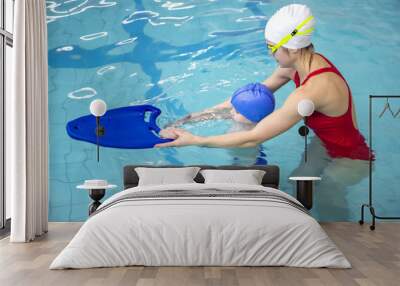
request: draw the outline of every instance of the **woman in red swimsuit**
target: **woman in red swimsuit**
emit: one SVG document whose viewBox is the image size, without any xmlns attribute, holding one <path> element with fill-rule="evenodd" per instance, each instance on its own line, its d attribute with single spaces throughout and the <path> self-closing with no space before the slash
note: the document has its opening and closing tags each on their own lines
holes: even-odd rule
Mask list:
<svg viewBox="0 0 400 286">
<path fill-rule="evenodd" d="M 156 146 L 161 147 L 196 145 L 211 147 L 251 147 L 271 139 L 288 130 L 302 119 L 297 110 L 298 103 L 303 99 L 309 99 L 314 102 L 315 112 L 307 118 L 307 124 L 313 131 L 317 137 L 310 145 L 319 145 L 314 142 L 320 141 L 330 161 L 323 159 L 324 164 L 314 163 L 310 160 L 310 166 L 317 166 L 319 174 L 314 175 L 325 175 L 334 177 L 347 172 L 354 173 L 354 168 L 348 161 L 360 162 L 361 167 L 360 176 L 355 176 L 359 179 L 351 179 L 351 183 L 355 183 L 367 174 L 367 162 L 372 154 L 357 126 L 355 110 L 350 89 L 345 79 L 334 65 L 321 54 L 315 53 L 311 41 L 311 35 L 315 24 L 310 9 L 304 5 L 292 4 L 282 8 L 271 17 L 266 26 L 265 33 L 266 42 L 270 53 L 280 66 L 263 82 L 273 93 L 292 79 L 297 87 L 287 98 L 282 107 L 276 110 L 262 120 L 251 130 L 238 132 L 215 136 L 203 137 L 194 135 L 182 129 L 166 129 L 161 131 L 161 136 L 175 139 L 174 141 Z M 203 112 L 211 112 L 231 108 L 230 99 Z M 321 157 L 320 148 L 315 148 L 319 150 L 316 157 Z M 202 112 L 196 114 L 192 117 L 201 116 Z M 335 159 L 341 159 L 339 164 Z M 328 162 L 334 166 L 327 166 Z M 337 182 L 342 178 L 336 178 Z M 340 166 L 338 170 L 335 166 Z M 301 166 L 298 170 L 302 170 Z"/>
<path fill-rule="evenodd" d="M 369 160 L 369 149 L 357 127 L 355 112 L 350 89 L 346 81 L 336 67 L 322 55 L 314 52 L 311 42 L 311 34 L 315 23 L 310 11 L 305 5 L 293 4 L 282 8 L 268 21 L 265 32 L 268 47 L 272 56 L 278 62 L 279 66 L 263 83 L 273 92 L 291 80 L 295 82 L 296 88 L 288 97 L 283 106 L 259 122 L 256 127 L 249 131 L 238 132 L 218 136 L 202 137 L 193 135 L 184 130 L 178 129 L 163 130 L 161 134 L 166 137 L 175 138 L 173 142 L 157 145 L 159 147 L 198 145 L 209 147 L 244 147 L 255 146 L 284 132 L 301 120 L 302 118 L 297 111 L 299 101 L 306 98 L 312 100 L 315 106 L 315 111 L 307 120 L 308 125 L 321 140 L 332 158 L 344 158 L 364 160 Z M 231 108 L 230 99 L 206 111 Z M 202 114 L 197 112 L 196 116 Z"/>
</svg>

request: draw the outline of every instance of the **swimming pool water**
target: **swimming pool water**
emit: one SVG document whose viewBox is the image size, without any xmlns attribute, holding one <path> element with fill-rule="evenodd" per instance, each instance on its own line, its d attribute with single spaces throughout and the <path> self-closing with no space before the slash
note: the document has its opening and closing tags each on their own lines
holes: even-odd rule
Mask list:
<svg viewBox="0 0 400 286">
<path fill-rule="evenodd" d="M 162 126 L 191 112 L 198 111 L 224 101 L 238 88 L 250 82 L 263 81 L 275 68 L 277 63 L 267 54 L 263 32 L 266 21 L 277 9 L 294 1 L 140 1 L 77 0 L 73 1 L 47 1 L 49 65 L 50 202 L 49 217 L 50 221 L 78 221 L 86 219 L 89 200 L 86 192 L 75 188 L 86 179 L 102 178 L 118 185 L 119 189 L 108 192 L 107 196 L 122 189 L 122 167 L 127 164 L 172 164 L 177 165 L 200 164 L 253 164 L 260 158 L 270 164 L 278 164 L 281 169 L 281 189 L 293 195 L 294 185 L 287 179 L 302 162 L 303 140 L 297 133 L 299 124 L 280 136 L 262 144 L 261 151 L 255 148 L 245 150 L 192 147 L 136 150 L 101 148 L 100 163 L 96 161 L 96 145 L 70 139 L 64 130 L 68 121 L 89 113 L 89 103 L 96 98 L 105 100 L 109 108 L 138 104 L 153 104 L 163 111 L 157 123 Z M 368 136 L 368 94 L 400 94 L 399 77 L 400 47 L 399 16 L 400 2 L 396 0 L 376 1 L 314 1 L 299 1 L 312 9 L 317 22 L 313 40 L 316 51 L 322 53 L 334 63 L 346 78 L 352 90 L 360 131 Z M 374 103 L 374 149 L 377 154 L 374 171 L 374 197 L 379 215 L 400 215 L 398 182 L 400 178 L 397 163 L 400 158 L 399 117 L 394 120 L 388 116 L 378 119 L 384 101 Z M 316 185 L 316 191 L 323 190 L 319 200 L 331 200 L 336 192 L 342 198 L 328 208 L 312 210 L 313 215 L 320 220 L 358 220 L 360 204 L 367 201 L 368 182 L 364 170 L 357 170 L 345 162 L 341 170 L 324 169 L 328 179 Z M 189 125 L 185 128 L 196 134 L 203 135 L 219 134 L 231 130 L 233 124 L 225 119 Z M 294 88 L 293 83 L 289 83 L 275 93 L 278 108 Z M 327 163 L 316 147 L 316 161 L 308 162 L 313 166 Z M 396 112 L 400 107 L 400 100 L 390 103 Z M 345 199 L 346 204 L 339 207 Z"/>
</svg>

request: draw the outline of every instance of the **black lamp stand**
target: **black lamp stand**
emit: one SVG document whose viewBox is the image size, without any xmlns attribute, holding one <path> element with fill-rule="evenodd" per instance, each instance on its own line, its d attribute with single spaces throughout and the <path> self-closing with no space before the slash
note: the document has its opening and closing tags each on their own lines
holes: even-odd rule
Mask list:
<svg viewBox="0 0 400 286">
<path fill-rule="evenodd" d="M 100 200 L 104 197 L 105 193 L 105 189 L 91 189 L 89 190 L 89 194 L 90 198 L 94 201 L 89 205 L 89 216 L 94 212 L 97 210 L 97 209 L 101 204 Z"/>
<path fill-rule="evenodd" d="M 105 128 L 100 125 L 100 117 L 98 116 L 96 116 L 96 128 L 95 132 L 96 136 L 97 150 L 97 160 L 99 163 L 99 138 L 100 136 L 104 136 L 105 132 Z"/>
<path fill-rule="evenodd" d="M 308 118 L 304 117 L 304 125 L 302 126 L 298 129 L 299 134 L 305 138 L 305 146 L 304 144 L 305 153 L 304 151 L 305 157 L 305 162 L 307 162 L 307 136 L 309 132 L 309 128 L 307 127 L 306 120 Z"/>
</svg>

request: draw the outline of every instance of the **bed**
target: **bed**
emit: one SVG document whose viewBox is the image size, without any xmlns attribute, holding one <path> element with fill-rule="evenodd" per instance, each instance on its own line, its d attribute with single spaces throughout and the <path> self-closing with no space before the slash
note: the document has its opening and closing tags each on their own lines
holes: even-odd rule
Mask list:
<svg viewBox="0 0 400 286">
<path fill-rule="evenodd" d="M 275 166 L 197 166 L 202 170 L 252 170 L 256 169 L 265 171 L 260 185 L 231 183 L 204 183 L 204 176 L 199 172 L 195 177 L 193 183 L 146 185 L 138 185 L 139 177 L 136 171 L 139 165 L 124 166 L 124 190 L 105 200 L 99 208 L 84 224 L 72 240 L 52 262 L 49 269 L 112 267 L 136 265 L 153 266 L 273 266 L 351 268 L 350 264 L 343 254 L 330 239 L 318 223 L 298 201 L 291 196 L 279 190 L 279 168 Z M 164 166 L 170 168 L 174 166 Z"/>
</svg>

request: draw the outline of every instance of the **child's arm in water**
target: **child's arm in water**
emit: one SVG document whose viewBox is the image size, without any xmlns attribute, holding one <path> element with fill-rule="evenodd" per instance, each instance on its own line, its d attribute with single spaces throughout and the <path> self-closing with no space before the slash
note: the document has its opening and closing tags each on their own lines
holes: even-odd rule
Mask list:
<svg viewBox="0 0 400 286">
<path fill-rule="evenodd" d="M 229 113 L 232 107 L 231 103 L 230 102 L 230 97 L 229 99 L 225 101 L 210 108 L 204 110 L 200 112 L 197 112 L 191 113 L 184 117 L 174 122 L 168 124 L 163 128 L 173 127 L 177 127 L 190 122 L 196 122 L 220 118 L 231 118 L 230 113 Z"/>
<path fill-rule="evenodd" d="M 174 122 L 168 124 L 163 128 L 174 127 L 178 127 L 186 123 L 213 119 L 218 118 L 229 118 L 229 112 L 232 108 L 231 101 L 231 97 L 229 99 L 223 102 L 212 107 L 199 112 L 195 112 L 188 115 Z M 284 68 L 278 67 L 268 78 L 263 81 L 263 84 L 267 86 L 272 92 L 274 92 L 291 80 L 291 79 L 295 71 L 291 68 Z"/>
</svg>

